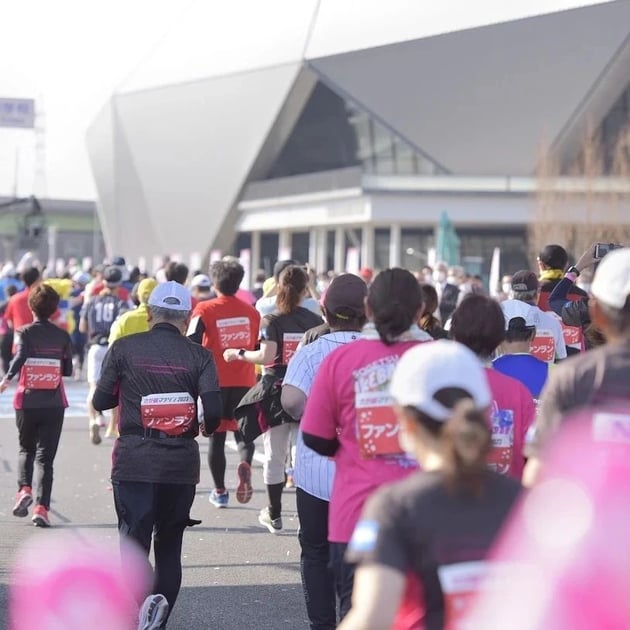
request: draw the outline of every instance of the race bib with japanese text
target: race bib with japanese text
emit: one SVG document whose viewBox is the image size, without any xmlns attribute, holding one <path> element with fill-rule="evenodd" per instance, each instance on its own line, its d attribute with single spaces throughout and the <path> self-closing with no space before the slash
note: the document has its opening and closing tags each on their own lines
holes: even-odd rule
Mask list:
<svg viewBox="0 0 630 630">
<path fill-rule="evenodd" d="M 555 359 L 555 354 L 556 350 L 555 345 L 555 340 L 553 334 L 547 330 L 537 330 L 536 335 L 530 346 L 530 353 L 541 361 L 548 363 L 553 363 Z"/>
<path fill-rule="evenodd" d="M 36 390 L 50 390 L 57 389 L 61 382 L 61 362 L 57 359 L 29 358 L 25 361 L 23 368 L 25 375 L 25 388 Z"/>
<path fill-rule="evenodd" d="M 249 319 L 246 317 L 233 317 L 235 318 L 218 319 L 216 324 L 220 342 L 222 349 L 248 347 L 251 345 L 251 328 Z"/>
<path fill-rule="evenodd" d="M 384 455 L 398 455 L 403 453 L 398 440 L 399 426 L 393 407 L 393 400 L 389 393 L 389 385 L 396 363 L 396 357 L 387 357 L 362 368 L 355 373 L 355 405 L 357 417 L 357 436 L 360 453 L 363 458 L 371 458 Z"/>
<path fill-rule="evenodd" d="M 283 348 L 282 353 L 282 363 L 287 366 L 289 362 L 297 350 L 299 344 L 303 336 L 303 333 L 283 333 L 283 337 L 282 344 Z"/>
<path fill-rule="evenodd" d="M 494 408 L 492 415 L 492 446 L 487 461 L 490 469 L 500 474 L 508 474 L 512 463 L 514 443 L 514 411 Z"/>
<path fill-rule="evenodd" d="M 449 629 L 456 629 L 463 620 L 486 575 L 488 567 L 487 563 L 482 561 L 446 565 L 438 567 L 438 575 L 445 603 L 445 621 L 444 628 Z"/>
<path fill-rule="evenodd" d="M 141 414 L 143 427 L 161 431 L 170 435 L 179 435 L 189 431 L 195 419 L 196 406 L 193 398 L 188 392 L 170 392 L 168 393 L 152 394 L 147 396 L 143 396 L 141 400 Z"/>
</svg>

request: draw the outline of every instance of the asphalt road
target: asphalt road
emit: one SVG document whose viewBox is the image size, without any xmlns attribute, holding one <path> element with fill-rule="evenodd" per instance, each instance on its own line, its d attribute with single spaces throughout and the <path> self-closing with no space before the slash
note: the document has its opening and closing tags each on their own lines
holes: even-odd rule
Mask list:
<svg viewBox="0 0 630 630">
<path fill-rule="evenodd" d="M 207 502 L 212 481 L 206 464 L 207 442 L 201 437 L 202 474 L 191 516 L 203 521 L 201 525 L 187 530 L 184 537 L 182 590 L 168 625 L 168 630 L 223 630 L 253 628 L 258 630 L 299 629 L 308 627 L 300 580 L 298 540 L 294 490 L 287 490 L 283 502 L 284 531 L 273 536 L 257 523 L 257 513 L 265 504 L 261 463 L 254 462 L 254 497 L 248 505 L 239 505 L 231 495 L 229 508 L 218 510 Z M 11 389 L 0 397 L 0 421 L 3 425 L 0 435 L 0 532 L 0 628 L 7 628 L 8 597 L 11 580 L 11 565 L 20 561 L 20 547 L 29 539 L 45 543 L 57 530 L 92 541 L 118 554 L 118 537 L 110 483 L 111 441 L 105 441 L 97 447 L 89 442 L 84 404 L 86 389 L 83 383 L 68 383 L 70 404 L 55 465 L 55 478 L 50 516 L 54 527 L 48 530 L 33 527 L 29 519 L 17 519 L 11 513 L 16 486 L 17 436 L 11 404 Z M 236 483 L 237 456 L 231 448 L 226 448 L 228 460 L 227 485 L 233 496 Z"/>
</svg>

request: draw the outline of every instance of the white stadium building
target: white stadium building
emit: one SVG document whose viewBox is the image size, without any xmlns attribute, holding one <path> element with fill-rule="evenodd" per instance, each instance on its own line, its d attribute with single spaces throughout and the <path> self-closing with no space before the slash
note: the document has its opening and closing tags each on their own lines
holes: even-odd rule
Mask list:
<svg viewBox="0 0 630 630">
<path fill-rule="evenodd" d="M 459 233 L 461 260 L 474 272 L 487 274 L 492 249 L 501 246 L 505 268 L 521 268 L 527 261 L 527 226 L 535 217 L 542 147 L 549 147 L 562 173 L 569 173 L 581 153 L 586 134 L 595 129 L 605 148 L 615 142 L 630 113 L 630 0 L 597 3 L 563 0 L 440 0 L 298 0 L 233 0 L 221 4 L 220 20 L 215 15 L 215 2 L 194 2 L 186 15 L 110 98 L 88 131 L 88 148 L 98 191 L 100 219 L 109 251 L 126 255 L 130 262 L 167 253 L 198 259 L 224 252 L 248 255 L 250 269 L 271 266 L 276 258 L 308 259 L 319 271 L 357 265 L 379 268 L 396 265 L 419 268 L 433 243 L 436 223 L 445 211 Z"/>
</svg>

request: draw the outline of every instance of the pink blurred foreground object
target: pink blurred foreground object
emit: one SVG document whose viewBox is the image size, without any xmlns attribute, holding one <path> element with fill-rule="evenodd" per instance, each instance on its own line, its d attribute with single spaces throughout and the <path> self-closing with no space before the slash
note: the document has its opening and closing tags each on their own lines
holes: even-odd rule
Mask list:
<svg viewBox="0 0 630 630">
<path fill-rule="evenodd" d="M 544 458 L 544 472 L 539 482 L 519 504 L 494 554 L 489 577 L 466 621 L 456 627 L 468 630 L 589 630 L 598 629 L 613 630 L 630 628 L 630 436 L 630 404 L 626 403 L 580 414 L 566 421 Z"/>
<path fill-rule="evenodd" d="M 14 564 L 9 613 L 11 630 L 84 630 L 88 628 L 101 628 L 109 630 L 131 630 L 137 627 L 138 602 L 144 598 L 149 589 L 149 576 L 141 555 L 135 553 L 135 549 L 126 554 L 125 571 L 120 567 L 120 553 L 90 545 L 76 536 L 57 535 L 40 539 L 31 539 L 19 553 Z"/>
</svg>

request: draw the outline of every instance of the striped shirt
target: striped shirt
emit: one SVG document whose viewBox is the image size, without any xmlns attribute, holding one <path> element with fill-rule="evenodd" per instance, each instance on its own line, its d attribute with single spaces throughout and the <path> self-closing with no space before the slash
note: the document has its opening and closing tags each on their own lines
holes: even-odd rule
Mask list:
<svg viewBox="0 0 630 630">
<path fill-rule="evenodd" d="M 308 397 L 317 371 L 324 358 L 333 351 L 349 342 L 356 340 L 361 337 L 361 332 L 341 331 L 323 335 L 313 342 L 298 349 L 289 363 L 282 385 L 290 385 L 300 390 Z M 319 455 L 305 445 L 303 439 L 301 430 L 298 432 L 297 445 L 294 469 L 294 482 L 296 486 L 311 495 L 326 501 L 330 500 L 335 470 L 334 460 Z"/>
</svg>

